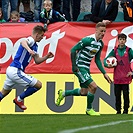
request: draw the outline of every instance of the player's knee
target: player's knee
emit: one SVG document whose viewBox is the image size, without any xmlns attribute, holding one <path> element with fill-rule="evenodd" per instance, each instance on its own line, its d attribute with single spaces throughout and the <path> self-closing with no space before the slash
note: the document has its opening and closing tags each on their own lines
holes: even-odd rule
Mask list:
<svg viewBox="0 0 133 133">
<path fill-rule="evenodd" d="M 38 89 L 41 89 L 42 88 L 42 84 L 43 83 L 39 82 L 39 86 Z"/>
<path fill-rule="evenodd" d="M 96 86 L 95 86 L 91 88 L 90 92 L 93 94 L 95 94 L 96 91 L 98 87 Z"/>
<path fill-rule="evenodd" d="M 8 95 L 9 94 L 11 90 L 5 90 L 4 87 L 1 91 L 1 92 L 3 95 L 4 96 Z"/>
<path fill-rule="evenodd" d="M 87 93 L 85 92 L 80 92 L 80 95 L 83 96 L 87 96 Z"/>
<path fill-rule="evenodd" d="M 87 96 L 88 91 L 86 90 L 88 89 L 81 89 L 80 94 L 82 96 Z"/>
<path fill-rule="evenodd" d="M 35 86 L 35 88 L 39 89 L 38 90 L 42 88 L 42 83 L 38 80 Z"/>
</svg>

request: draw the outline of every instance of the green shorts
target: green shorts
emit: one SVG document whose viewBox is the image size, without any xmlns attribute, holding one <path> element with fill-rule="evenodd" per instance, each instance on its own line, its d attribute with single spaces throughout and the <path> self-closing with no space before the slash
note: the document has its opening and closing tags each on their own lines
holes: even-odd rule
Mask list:
<svg viewBox="0 0 133 133">
<path fill-rule="evenodd" d="M 79 72 L 74 72 L 74 73 L 78 78 L 80 85 L 81 88 L 88 88 L 89 84 L 94 80 L 92 79 L 90 74 L 89 71 L 88 71 L 84 69 L 80 69 Z"/>
</svg>

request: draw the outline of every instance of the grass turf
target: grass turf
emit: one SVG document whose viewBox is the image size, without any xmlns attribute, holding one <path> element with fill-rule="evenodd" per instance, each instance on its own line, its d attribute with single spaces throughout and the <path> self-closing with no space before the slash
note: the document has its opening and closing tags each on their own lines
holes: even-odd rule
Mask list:
<svg viewBox="0 0 133 133">
<path fill-rule="evenodd" d="M 95 126 L 96 124 L 96 128 L 92 129 L 84 129 L 80 131 L 74 132 L 72 133 L 89 133 L 87 132 L 94 133 L 133 133 L 133 121 L 112 125 L 100 127 L 97 125 L 101 125 L 109 123 L 118 121 L 133 120 L 133 115 L 129 114 L 131 115 L 124 114 L 118 115 L 115 114 L 111 115 L 91 116 L 88 116 L 83 114 L 79 115 L 57 114 L 52 115 L 42 114 L 37 115 L 35 114 L 10 114 L 1 114 L 0 117 L 0 133 L 60 133 L 65 130 L 74 129 L 85 127 Z M 63 132 L 66 133 L 70 133 L 70 131 L 66 131 L 68 132 Z"/>
</svg>

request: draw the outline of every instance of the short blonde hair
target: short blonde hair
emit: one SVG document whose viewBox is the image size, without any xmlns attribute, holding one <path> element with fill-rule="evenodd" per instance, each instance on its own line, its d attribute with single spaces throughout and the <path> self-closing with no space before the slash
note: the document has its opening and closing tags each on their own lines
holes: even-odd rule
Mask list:
<svg viewBox="0 0 133 133">
<path fill-rule="evenodd" d="M 13 14 L 14 15 L 18 17 L 20 17 L 20 15 L 18 11 L 12 11 L 10 15 L 11 18 Z"/>
<path fill-rule="evenodd" d="M 47 4 L 51 4 L 49 5 L 53 6 L 53 4 L 51 0 L 44 0 L 43 5 Z"/>
<path fill-rule="evenodd" d="M 106 27 L 105 23 L 101 22 L 99 22 L 96 24 L 96 28 L 102 27 Z"/>
</svg>

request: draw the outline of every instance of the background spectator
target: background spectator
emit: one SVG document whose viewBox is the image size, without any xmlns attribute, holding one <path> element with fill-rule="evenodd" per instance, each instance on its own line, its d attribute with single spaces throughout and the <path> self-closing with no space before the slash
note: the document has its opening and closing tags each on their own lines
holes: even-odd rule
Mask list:
<svg viewBox="0 0 133 133">
<path fill-rule="evenodd" d="M 33 22 L 34 20 L 34 13 L 31 11 L 27 11 L 29 12 L 20 12 L 20 16 L 21 18 L 25 18 L 25 21 L 28 22 Z"/>
<path fill-rule="evenodd" d="M 2 8 L 0 8 L 0 23 L 3 22 L 7 22 L 3 19 L 3 15 Z"/>
<path fill-rule="evenodd" d="M 34 0 L 34 20 L 35 22 L 39 22 L 39 17 L 41 10 L 43 0 Z"/>
<path fill-rule="evenodd" d="M 18 5 L 17 9 L 19 13 L 20 2 L 21 3 L 22 2 L 24 10 L 24 12 L 27 12 L 31 10 L 30 7 L 30 0 L 18 0 Z"/>
<path fill-rule="evenodd" d="M 40 14 L 40 22 L 44 23 L 44 27 L 47 28 L 47 24 L 49 24 L 55 22 L 61 21 L 65 21 L 65 18 L 58 12 L 53 9 L 52 10 L 53 4 L 51 0 L 45 0 L 43 4 L 43 8 L 44 7 Z"/>
<path fill-rule="evenodd" d="M 91 0 L 91 12 L 93 12 L 95 5 L 98 0 Z"/>
<path fill-rule="evenodd" d="M 18 11 L 12 11 L 10 15 L 10 19 L 9 22 L 24 22 L 24 17 L 23 19 L 21 18 L 20 20 L 20 15 Z"/>
<path fill-rule="evenodd" d="M 80 10 L 81 0 L 63 0 L 63 14 L 64 14 L 66 19 L 69 21 L 71 21 L 71 15 L 70 10 L 70 6 L 72 6 L 72 17 L 73 21 L 76 21 L 78 17 L 79 13 L 80 15 Z"/>
<path fill-rule="evenodd" d="M 53 4 L 53 9 L 61 13 L 62 15 L 62 0 L 51 0 Z"/>
<path fill-rule="evenodd" d="M 43 4 L 44 0 L 33 0 L 34 2 L 34 20 L 35 22 L 39 22 L 39 20 L 40 22 L 39 17 L 42 7 L 42 2 Z M 61 13 L 62 13 L 62 8 L 61 10 L 62 7 L 61 2 L 62 4 L 62 0 L 51 0 L 53 4 L 53 9 Z"/>
<path fill-rule="evenodd" d="M 0 8 L 2 8 L 2 0 L 0 0 Z"/>
<path fill-rule="evenodd" d="M 96 2 L 94 9 L 91 15 L 90 16 L 90 20 L 96 23 L 99 22 L 104 22 L 106 25 L 111 23 L 111 22 L 115 20 L 118 13 L 118 6 L 119 4 L 117 0 L 100 0 Z"/>
<path fill-rule="evenodd" d="M 128 21 L 133 22 L 133 1 L 131 0 L 126 0 L 126 2 L 122 1 L 121 4 L 122 9 L 123 7 L 124 19 L 126 21 Z"/>
<path fill-rule="evenodd" d="M 2 7 L 4 20 L 8 21 L 8 11 L 9 3 L 10 1 L 11 12 L 17 10 L 18 0 L 2 0 Z"/>
</svg>

